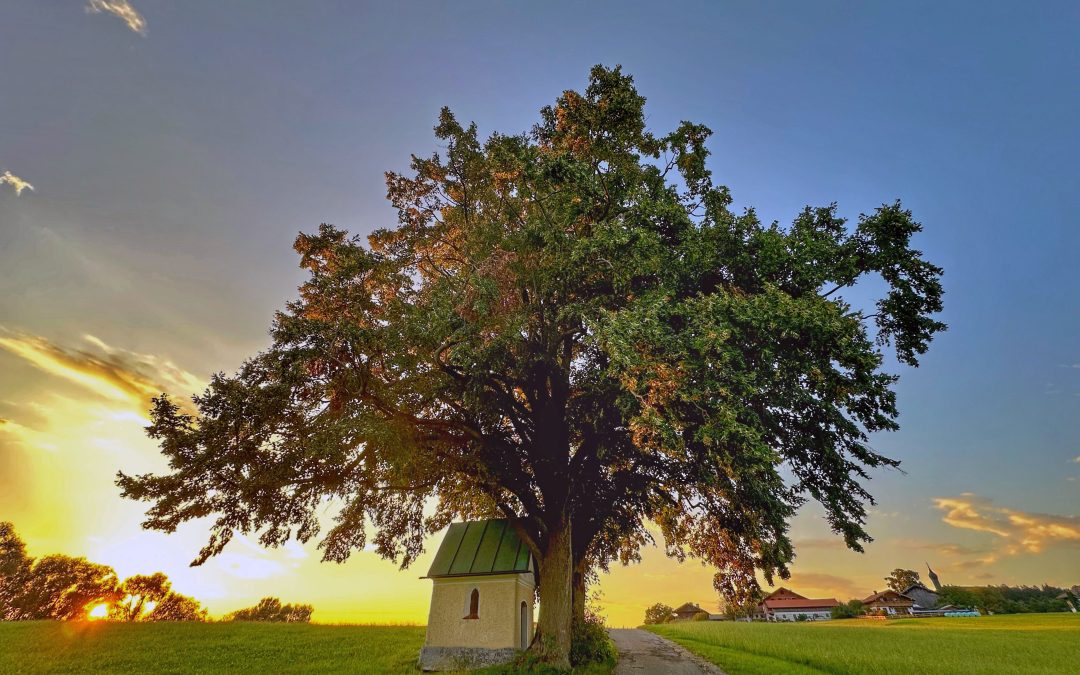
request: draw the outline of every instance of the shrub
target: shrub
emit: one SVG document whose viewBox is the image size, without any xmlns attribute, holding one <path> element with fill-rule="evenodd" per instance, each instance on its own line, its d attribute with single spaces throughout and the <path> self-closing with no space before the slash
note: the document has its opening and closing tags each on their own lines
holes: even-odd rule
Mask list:
<svg viewBox="0 0 1080 675">
<path fill-rule="evenodd" d="M 609 637 L 602 617 L 594 611 L 586 609 L 584 621 L 575 623 L 573 630 L 570 657 L 571 664 L 575 667 L 580 667 L 592 663 L 608 663 L 613 665 L 616 660 L 616 652 L 614 646 Z"/>
<path fill-rule="evenodd" d="M 295 605 L 287 604 L 283 605 L 279 599 L 271 597 L 261 599 L 256 606 L 236 611 L 226 618 L 231 621 L 252 621 L 302 623 L 309 623 L 313 611 L 313 606 L 300 604 Z"/>
<path fill-rule="evenodd" d="M 691 621 L 709 621 L 709 614 L 706 612 L 698 612 L 693 615 Z"/>
<path fill-rule="evenodd" d="M 861 601 L 854 599 L 848 602 L 832 608 L 831 613 L 833 619 L 853 618 L 862 615 L 865 611 L 865 607 Z"/>
</svg>

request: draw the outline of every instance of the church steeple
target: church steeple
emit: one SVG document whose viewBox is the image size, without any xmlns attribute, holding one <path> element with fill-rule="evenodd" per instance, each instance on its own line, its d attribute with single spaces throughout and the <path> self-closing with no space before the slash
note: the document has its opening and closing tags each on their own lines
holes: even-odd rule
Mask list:
<svg viewBox="0 0 1080 675">
<path fill-rule="evenodd" d="M 928 570 L 930 579 L 934 586 L 935 591 L 940 592 L 941 588 L 938 576 L 926 562 Z"/>
</svg>

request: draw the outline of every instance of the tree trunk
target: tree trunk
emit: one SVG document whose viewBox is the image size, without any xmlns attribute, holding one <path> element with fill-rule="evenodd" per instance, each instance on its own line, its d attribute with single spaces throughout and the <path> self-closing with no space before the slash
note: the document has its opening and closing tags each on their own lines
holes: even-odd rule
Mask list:
<svg viewBox="0 0 1080 675">
<path fill-rule="evenodd" d="M 571 534 L 571 526 L 568 521 L 549 529 L 545 550 L 539 564 L 539 614 L 536 633 L 531 647 L 541 662 L 557 669 L 570 670 L 569 657 L 573 616 Z"/>
<path fill-rule="evenodd" d="M 573 608 L 573 623 L 575 626 L 584 623 L 585 609 L 587 597 L 586 576 L 586 561 L 583 559 L 574 564 L 572 580 Z"/>
</svg>

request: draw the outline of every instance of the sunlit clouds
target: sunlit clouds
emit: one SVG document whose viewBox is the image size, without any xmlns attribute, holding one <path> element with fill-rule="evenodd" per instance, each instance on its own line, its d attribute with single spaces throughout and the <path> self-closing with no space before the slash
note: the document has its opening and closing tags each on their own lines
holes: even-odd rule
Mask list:
<svg viewBox="0 0 1080 675">
<path fill-rule="evenodd" d="M 86 6 L 86 11 L 92 13 L 109 13 L 119 18 L 133 31 L 141 35 L 146 36 L 147 23 L 143 16 L 137 12 L 127 0 L 90 0 Z"/>
<path fill-rule="evenodd" d="M 206 386 L 199 378 L 168 361 L 149 354 L 142 354 L 112 347 L 92 335 L 83 335 L 83 345 L 77 348 L 61 346 L 43 337 L 0 329 L 0 347 L 43 371 L 81 386 L 109 399 L 133 404 L 140 411 L 147 408 L 152 397 L 169 392 L 183 399 Z"/>
<path fill-rule="evenodd" d="M 11 173 L 11 170 L 5 170 L 0 176 L 0 185 L 6 184 L 11 186 L 15 192 L 16 196 L 20 196 L 24 190 L 28 189 L 32 191 L 35 189 L 34 186 L 25 180 Z"/>
<path fill-rule="evenodd" d="M 942 521 L 954 527 L 992 534 L 1000 540 L 1002 554 L 1014 555 L 1021 553 L 1040 553 L 1052 545 L 1080 545 L 1080 521 L 1078 517 L 1025 512 L 997 506 L 991 500 L 964 492 L 961 496 L 953 498 L 935 498 L 934 503 L 935 507 L 945 512 Z"/>
</svg>

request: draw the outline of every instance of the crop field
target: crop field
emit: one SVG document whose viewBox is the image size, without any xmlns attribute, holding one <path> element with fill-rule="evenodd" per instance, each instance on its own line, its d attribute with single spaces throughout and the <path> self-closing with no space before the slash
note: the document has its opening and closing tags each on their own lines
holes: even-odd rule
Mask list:
<svg viewBox="0 0 1080 675">
<path fill-rule="evenodd" d="M 1062 613 L 1003 615 L 974 618 L 936 618 L 877 621 L 849 620 L 812 623 L 777 624 L 718 622 L 698 622 L 663 625 L 649 628 L 715 663 L 732 675 L 787 673 L 1051 673 L 1080 672 L 1080 615 Z"/>
</svg>

